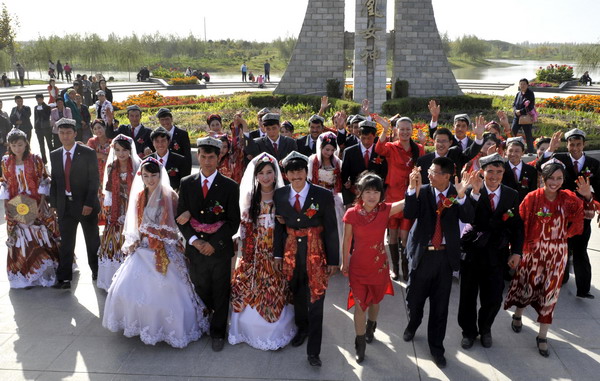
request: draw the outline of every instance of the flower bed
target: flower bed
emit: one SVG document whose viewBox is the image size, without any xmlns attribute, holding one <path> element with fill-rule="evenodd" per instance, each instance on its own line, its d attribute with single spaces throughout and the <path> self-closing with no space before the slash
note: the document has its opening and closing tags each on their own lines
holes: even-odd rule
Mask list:
<svg viewBox="0 0 600 381">
<path fill-rule="evenodd" d="M 600 113 L 600 96 L 596 95 L 576 95 L 562 98 L 560 97 L 549 98 L 542 101 L 538 104 L 542 107 L 553 108 L 565 110 L 572 110 L 592 112 Z"/>
<path fill-rule="evenodd" d="M 199 83 L 199 82 L 197 78 L 192 76 L 190 77 L 179 77 L 170 79 L 168 82 L 171 85 L 177 86 L 184 85 L 194 85 Z"/>
<path fill-rule="evenodd" d="M 168 69 L 161 67 L 163 66 L 158 66 L 158 67 L 151 69 L 152 75 L 154 77 L 166 79 L 176 78 L 178 77 L 182 77 L 183 73 L 181 70 L 177 70 L 172 68 Z"/>
<path fill-rule="evenodd" d="M 573 67 L 566 65 L 557 65 L 551 64 L 545 68 L 541 67 L 536 71 L 536 77 L 538 81 L 545 82 L 555 82 L 560 83 L 571 80 L 573 77 Z"/>
<path fill-rule="evenodd" d="M 222 99 L 215 97 L 178 96 L 163 96 L 155 90 L 150 91 L 146 91 L 140 94 L 128 96 L 126 100 L 122 102 L 114 102 L 113 105 L 117 110 L 124 109 L 131 105 L 137 105 L 143 108 L 147 108 L 167 106 L 176 106 L 197 104 L 204 103 L 215 103 L 220 101 Z"/>
</svg>

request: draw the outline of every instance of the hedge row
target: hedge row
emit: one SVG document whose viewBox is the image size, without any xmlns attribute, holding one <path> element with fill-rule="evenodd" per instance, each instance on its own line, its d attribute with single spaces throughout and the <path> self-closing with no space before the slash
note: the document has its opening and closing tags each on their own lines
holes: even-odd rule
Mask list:
<svg viewBox="0 0 600 381">
<path fill-rule="evenodd" d="M 310 106 L 317 112 L 320 108 L 321 100 L 321 96 L 305 95 L 290 95 L 267 93 L 257 92 L 250 95 L 248 99 L 249 105 L 254 107 L 261 108 L 267 107 L 280 108 L 284 105 L 288 104 L 292 105 L 303 104 Z M 343 110 L 348 114 L 358 114 L 361 108 L 360 104 L 335 98 L 329 98 L 329 103 L 332 105 L 330 109 L 338 111 Z"/>
<path fill-rule="evenodd" d="M 462 96 L 453 96 L 433 98 L 437 100 L 444 111 L 453 110 L 463 112 L 474 113 L 491 109 L 493 97 L 480 95 L 464 95 Z M 418 97 L 408 97 L 404 98 L 398 98 L 390 100 L 384 103 L 382 107 L 383 114 L 388 115 L 392 115 L 399 114 L 407 116 L 414 116 L 420 113 L 427 112 L 429 102 L 432 98 Z"/>
</svg>

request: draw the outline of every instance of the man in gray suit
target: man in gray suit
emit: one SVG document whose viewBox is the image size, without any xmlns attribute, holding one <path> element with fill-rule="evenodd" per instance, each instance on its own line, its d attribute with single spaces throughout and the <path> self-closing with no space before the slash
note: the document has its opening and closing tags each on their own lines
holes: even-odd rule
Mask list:
<svg viewBox="0 0 600 381">
<path fill-rule="evenodd" d="M 98 215 L 100 208 L 98 197 L 99 177 L 96 153 L 93 149 L 81 144 L 76 144 L 76 122 L 72 119 L 62 118 L 57 122 L 59 138 L 63 146 L 51 152 L 50 156 L 51 164 L 51 180 L 50 203 L 57 213 L 61 242 L 59 250 L 59 265 L 57 271 L 58 283 L 52 287 L 60 289 L 71 289 L 72 269 L 78 224 L 81 224 L 85 239 L 89 265 L 92 271 L 92 279 L 96 281 L 98 269 L 98 261 L 97 252 L 100 244 L 98 224 Z"/>
</svg>

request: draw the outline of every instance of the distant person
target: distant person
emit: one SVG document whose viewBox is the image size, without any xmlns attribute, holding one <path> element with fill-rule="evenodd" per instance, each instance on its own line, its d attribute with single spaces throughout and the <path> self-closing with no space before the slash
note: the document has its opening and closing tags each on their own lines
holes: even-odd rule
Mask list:
<svg viewBox="0 0 600 381">
<path fill-rule="evenodd" d="M 53 146 L 52 150 L 53 150 L 62 146 L 58 136 L 58 127 L 57 123 L 60 119 L 64 118 L 73 119 L 71 108 L 65 106 L 64 100 L 61 98 L 56 99 L 56 107 L 51 110 L 50 118 L 50 122 L 52 130 Z"/>
<path fill-rule="evenodd" d="M 247 80 L 247 67 L 245 63 L 245 62 L 241 65 L 242 81 L 242 82 L 246 82 Z"/>
<path fill-rule="evenodd" d="M 184 74 L 187 78 L 188 77 L 192 76 L 192 70 L 190 66 L 188 66 Z"/>
<path fill-rule="evenodd" d="M 263 88 L 265 87 L 264 82 L 264 78 L 262 74 L 258 76 L 257 79 L 258 88 Z"/>
<path fill-rule="evenodd" d="M 588 71 L 585 71 L 581 78 L 579 82 L 583 85 L 586 86 L 591 86 L 592 84 L 592 80 L 590 76 Z"/>
<path fill-rule="evenodd" d="M 205 71 L 203 75 L 203 80 L 204 78 L 205 82 L 210 82 L 210 74 L 209 76 L 208 72 Z"/>
<path fill-rule="evenodd" d="M 48 63 L 48 74 L 50 77 L 51 78 L 55 78 L 56 66 L 52 60 L 49 60 Z"/>
<path fill-rule="evenodd" d="M 249 71 L 248 74 L 248 80 L 252 82 L 254 82 L 255 81 L 255 77 L 253 73 L 251 72 L 253 71 Z"/>
<path fill-rule="evenodd" d="M 28 142 L 32 141 L 31 140 L 32 129 L 33 127 L 31 123 L 31 111 L 30 107 L 23 104 L 23 98 L 17 94 L 14 99 L 16 104 L 13 108 L 10 115 L 10 120 L 14 127 L 26 133 Z"/>
<path fill-rule="evenodd" d="M 264 75 L 265 81 L 271 82 L 270 81 L 270 64 L 267 60 L 264 64 Z"/>
<path fill-rule="evenodd" d="M 44 146 L 44 139 L 48 147 L 48 154 L 52 151 L 53 147 L 52 142 L 52 130 L 50 122 L 51 108 L 44 101 L 44 96 L 40 93 L 35 96 L 37 104 L 34 110 L 34 126 L 40 149 L 42 160 L 45 165 L 47 162 L 47 158 Z"/>
<path fill-rule="evenodd" d="M 113 101 L 113 97 L 112 90 L 107 87 L 107 84 L 105 79 L 104 78 L 99 81 L 99 90 L 105 91 L 104 92 L 106 97 L 106 101 L 107 100 L 112 103 Z"/>
<path fill-rule="evenodd" d="M 67 61 L 64 66 L 64 72 L 66 77 L 66 81 L 70 82 L 72 80 L 71 77 L 72 68 L 71 67 Z"/>
<path fill-rule="evenodd" d="M 56 74 L 56 79 L 59 79 L 60 76 L 61 80 L 65 80 L 64 79 L 63 71 L 64 72 L 63 66 L 60 61 L 61 60 L 57 60 L 56 66 L 57 76 Z"/>
<path fill-rule="evenodd" d="M 535 153 L 533 141 L 532 128 L 533 122 L 529 113 L 535 108 L 535 96 L 533 92 L 529 87 L 528 79 L 524 78 L 519 81 L 519 91 L 515 97 L 513 104 L 514 116 L 512 127 L 512 135 L 516 137 L 520 129 L 523 129 L 527 144 L 527 153 Z"/>
<path fill-rule="evenodd" d="M 23 66 L 18 63 L 16 64 L 17 70 L 17 71 L 20 83 L 21 83 L 21 87 L 24 87 L 24 80 L 25 70 Z"/>
<path fill-rule="evenodd" d="M 54 79 L 50 79 L 49 84 L 47 87 L 49 98 L 48 103 L 51 104 L 55 104 L 56 100 L 60 96 L 60 92 L 58 88 L 55 84 L 55 80 Z"/>
<path fill-rule="evenodd" d="M 93 104 L 92 99 L 91 86 L 91 82 L 88 78 L 86 74 L 82 75 L 81 81 L 83 93 L 84 105 L 89 106 Z"/>
<path fill-rule="evenodd" d="M 2 82 L 2 86 L 5 87 L 10 87 L 10 81 L 7 76 L 4 72 L 1 78 Z"/>
</svg>

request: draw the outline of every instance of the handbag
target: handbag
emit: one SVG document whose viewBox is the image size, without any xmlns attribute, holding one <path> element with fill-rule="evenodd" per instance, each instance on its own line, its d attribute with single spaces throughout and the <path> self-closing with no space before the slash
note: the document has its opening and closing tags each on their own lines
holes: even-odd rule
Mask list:
<svg viewBox="0 0 600 381">
<path fill-rule="evenodd" d="M 521 125 L 529 125 L 533 124 L 533 117 L 529 114 L 525 114 L 527 115 L 523 115 L 519 116 L 518 124 Z"/>
</svg>

